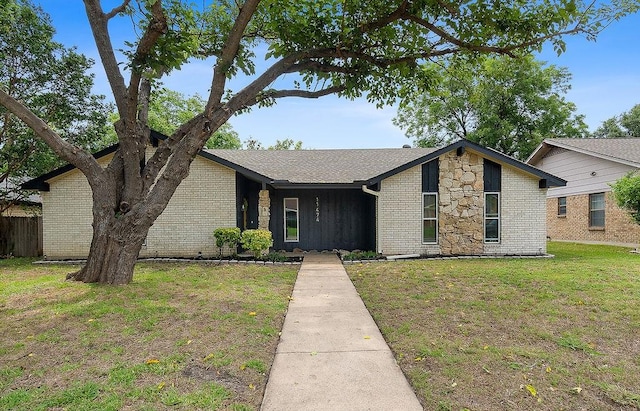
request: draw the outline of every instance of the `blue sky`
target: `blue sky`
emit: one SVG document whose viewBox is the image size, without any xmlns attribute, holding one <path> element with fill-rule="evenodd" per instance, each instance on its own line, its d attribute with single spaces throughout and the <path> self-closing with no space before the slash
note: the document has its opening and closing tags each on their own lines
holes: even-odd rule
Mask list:
<svg viewBox="0 0 640 411">
<path fill-rule="evenodd" d="M 396 107 L 377 108 L 363 99 L 352 101 L 329 96 L 317 100 L 283 99 L 274 107 L 255 109 L 248 113 L 233 117 L 230 122 L 243 141 L 251 137 L 267 145 L 286 138 L 303 141 L 305 148 L 359 148 L 398 147 L 411 142 L 400 129 L 391 123 L 396 113 Z M 539 58 L 551 64 L 567 67 L 572 76 L 572 89 L 565 97 L 576 104 L 579 114 L 583 114 L 591 130 L 597 128 L 603 120 L 622 113 L 640 102 L 640 14 L 634 14 L 614 23 L 600 34 L 596 42 L 588 41 L 583 37 L 575 36 L 567 38 L 567 51 L 558 57 L 550 45 L 543 50 Z M 80 52 L 99 61 L 82 2 L 65 0 L 40 0 L 41 7 L 50 15 L 57 30 L 56 40 L 68 46 L 77 46 Z M 166 87 L 187 94 L 197 93 L 206 97 L 211 79 L 211 64 L 206 62 L 196 62 L 173 74 L 163 82 Z M 95 92 L 110 95 L 104 72 L 98 62 L 94 69 L 96 77 Z M 110 26 L 115 39 L 130 29 L 126 19 L 120 19 L 117 25 Z M 120 2 L 111 0 L 103 3 L 113 5 Z M 241 82 L 236 82 L 234 86 L 241 86 Z"/>
</svg>

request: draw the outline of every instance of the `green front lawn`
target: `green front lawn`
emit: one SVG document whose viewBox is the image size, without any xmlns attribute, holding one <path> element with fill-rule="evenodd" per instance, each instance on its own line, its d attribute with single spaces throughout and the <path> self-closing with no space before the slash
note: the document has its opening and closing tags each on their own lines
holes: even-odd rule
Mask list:
<svg viewBox="0 0 640 411">
<path fill-rule="evenodd" d="M 348 272 L 426 409 L 431 410 L 503 410 L 526 409 L 557 410 L 632 410 L 640 408 L 640 255 L 630 254 L 627 248 L 559 243 L 550 243 L 548 252 L 556 255 L 555 259 L 486 259 L 430 260 L 348 265 Z"/>
<path fill-rule="evenodd" d="M 181 410 L 208 409 L 253 410 L 259 407 L 293 286 L 298 266 L 155 264 L 138 264 L 132 285 L 124 286 L 100 286 L 64 281 L 65 274 L 73 270 L 70 266 L 35 265 L 24 259 L 0 260 L 0 410 Z"/>
</svg>

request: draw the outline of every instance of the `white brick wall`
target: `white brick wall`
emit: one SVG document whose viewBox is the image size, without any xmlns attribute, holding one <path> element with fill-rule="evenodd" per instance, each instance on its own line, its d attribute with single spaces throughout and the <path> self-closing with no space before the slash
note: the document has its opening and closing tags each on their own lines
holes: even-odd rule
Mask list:
<svg viewBox="0 0 640 411">
<path fill-rule="evenodd" d="M 546 189 L 538 189 L 538 179 L 527 175 L 512 167 L 503 164 L 502 171 L 501 216 L 501 242 L 497 244 L 484 244 L 484 252 L 488 254 L 535 254 L 546 251 Z M 377 231 L 377 243 L 378 251 L 387 254 L 416 253 L 424 255 L 440 254 L 440 245 L 422 245 L 421 229 L 422 231 L 421 166 L 417 166 L 381 181 L 380 194 L 377 201 L 378 224 Z"/>
<path fill-rule="evenodd" d="M 546 189 L 538 188 L 538 179 L 524 174 L 516 169 L 508 166 L 502 166 L 501 217 L 501 240 L 499 244 L 485 244 L 485 253 L 492 254 L 536 254 L 546 252 Z"/>
<path fill-rule="evenodd" d="M 414 167 L 383 180 L 380 184 L 380 192 L 377 205 L 378 215 L 378 251 L 387 254 L 402 254 L 407 253 L 430 254 L 440 254 L 440 247 L 436 245 L 422 245 L 422 194 L 421 165 Z"/>
<path fill-rule="evenodd" d="M 217 254 L 213 232 L 215 228 L 236 226 L 235 192 L 235 171 L 200 157 L 196 157 L 190 169 L 190 174 L 180 185 L 164 211 L 149 231 L 146 244 L 141 251 L 140 256 L 177 256 L 192 257 L 201 251 L 206 257 Z M 50 181 L 51 192 L 43 192 L 43 212 L 44 254 L 51 258 L 87 257 L 92 236 L 92 221 L 90 188 L 84 176 L 76 169 Z M 100 161 L 107 163 L 110 158 Z"/>
</svg>

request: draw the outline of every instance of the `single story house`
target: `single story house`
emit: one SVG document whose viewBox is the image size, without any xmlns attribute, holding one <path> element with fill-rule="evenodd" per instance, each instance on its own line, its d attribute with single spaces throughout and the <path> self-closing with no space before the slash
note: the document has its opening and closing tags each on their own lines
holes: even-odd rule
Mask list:
<svg viewBox="0 0 640 411">
<path fill-rule="evenodd" d="M 550 188 L 547 195 L 547 218 L 548 236 L 554 240 L 616 243 L 628 245 L 637 244 L 640 239 L 640 227 L 631 220 L 627 212 L 617 206 L 611 192 L 610 185 L 628 173 L 640 170 L 640 138 L 586 139 L 557 138 L 543 140 L 526 162 L 567 181 L 566 186 Z"/>
<path fill-rule="evenodd" d="M 181 183 L 167 207 L 150 230 L 140 256 L 212 256 L 218 253 L 212 233 L 218 227 L 263 228 L 272 231 L 275 250 L 375 250 L 383 254 L 460 255 L 538 255 L 546 252 L 546 193 L 548 187 L 564 186 L 564 180 L 498 152 L 465 140 L 461 140 L 443 148 L 419 148 L 274 151 L 268 150 L 202 150 L 192 164 L 189 176 Z M 91 194 L 84 176 L 70 164 L 26 183 L 24 187 L 41 190 L 44 216 L 44 254 L 50 258 L 84 257 L 88 252 L 92 233 Z M 104 165 L 110 160 L 116 148 L 112 147 L 95 154 Z M 164 136 L 153 132 L 150 153 Z"/>
</svg>

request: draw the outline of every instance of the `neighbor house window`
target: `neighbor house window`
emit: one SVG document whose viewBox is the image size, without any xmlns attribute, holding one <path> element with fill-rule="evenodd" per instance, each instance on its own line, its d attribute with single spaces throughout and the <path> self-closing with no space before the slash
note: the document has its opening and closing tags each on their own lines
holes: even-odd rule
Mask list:
<svg viewBox="0 0 640 411">
<path fill-rule="evenodd" d="M 589 194 L 589 227 L 605 227 L 605 193 L 597 193 L 595 194 Z"/>
<path fill-rule="evenodd" d="M 438 224 L 438 208 L 437 193 L 423 193 L 423 243 L 430 244 L 437 244 Z"/>
<path fill-rule="evenodd" d="M 566 204 L 566 197 L 559 197 L 558 200 L 558 204 L 557 215 L 560 216 L 566 216 L 567 207 Z"/>
<path fill-rule="evenodd" d="M 484 233 L 484 237 L 485 243 L 499 243 L 500 239 L 500 193 L 485 193 Z"/>
<path fill-rule="evenodd" d="M 284 198 L 284 230 L 285 242 L 299 242 L 299 217 L 298 198 Z"/>
</svg>

